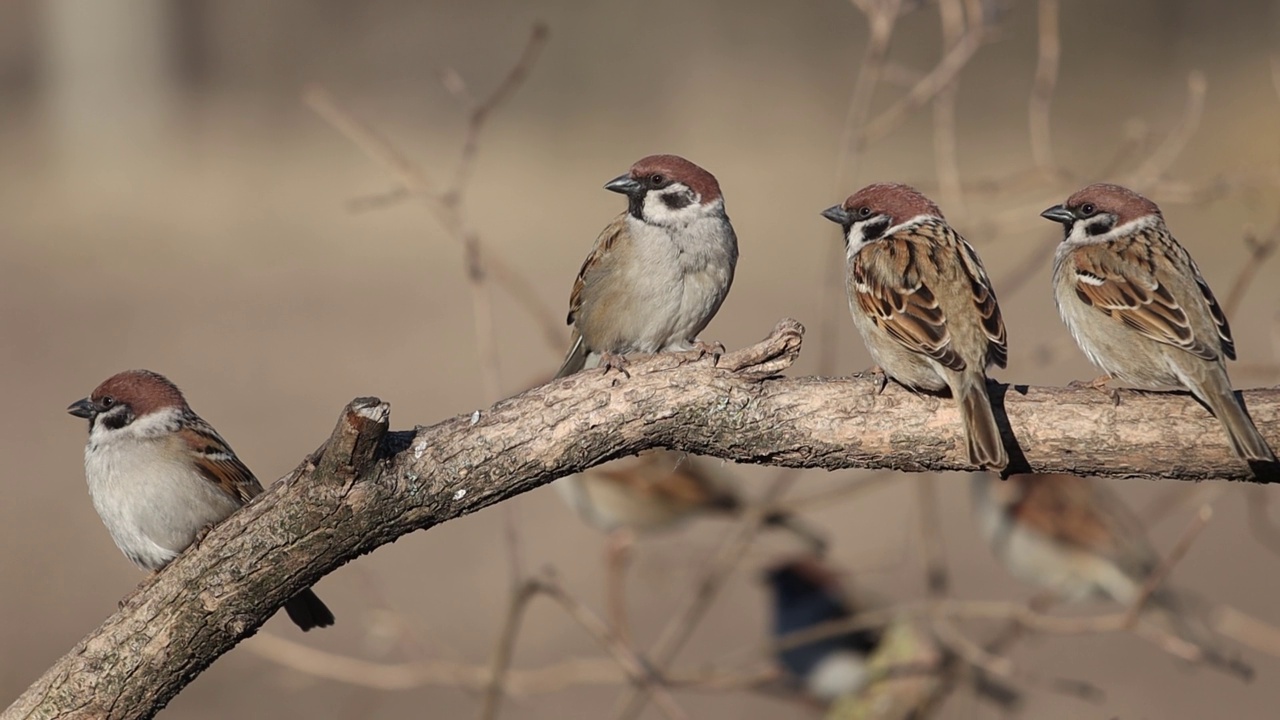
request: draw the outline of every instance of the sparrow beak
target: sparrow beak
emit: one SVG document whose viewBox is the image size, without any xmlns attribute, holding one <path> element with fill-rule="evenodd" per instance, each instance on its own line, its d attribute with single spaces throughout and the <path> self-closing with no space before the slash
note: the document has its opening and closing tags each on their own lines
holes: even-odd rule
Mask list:
<svg viewBox="0 0 1280 720">
<path fill-rule="evenodd" d="M 1049 220 L 1068 226 L 1072 225 L 1076 219 L 1074 214 L 1063 205 L 1055 205 L 1042 212 L 1041 216 Z"/>
<path fill-rule="evenodd" d="M 643 187 L 641 183 L 634 179 L 628 174 L 625 174 L 617 177 L 605 184 L 604 188 L 611 191 L 630 196 L 638 194 L 643 191 Z"/>
<path fill-rule="evenodd" d="M 73 403 L 67 408 L 67 412 L 72 415 L 81 418 L 90 419 L 99 413 L 99 409 L 89 398 L 84 398 Z"/>
<path fill-rule="evenodd" d="M 853 219 L 849 211 L 841 205 L 835 205 L 821 212 L 821 215 L 829 220 L 842 226 L 852 224 Z"/>
</svg>

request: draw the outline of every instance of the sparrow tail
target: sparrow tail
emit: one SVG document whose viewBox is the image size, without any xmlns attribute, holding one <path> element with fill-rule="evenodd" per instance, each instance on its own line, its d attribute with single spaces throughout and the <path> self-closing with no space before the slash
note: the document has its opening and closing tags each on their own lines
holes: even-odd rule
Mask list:
<svg viewBox="0 0 1280 720">
<path fill-rule="evenodd" d="M 1235 453 L 1246 462 L 1272 464 L 1277 462 L 1275 455 L 1257 429 L 1231 388 L 1225 372 L 1209 373 L 1208 382 L 1196 393 L 1210 408 L 1225 430 Z"/>
<path fill-rule="evenodd" d="M 1222 647 L 1218 636 L 1213 632 L 1205 618 L 1208 611 L 1201 599 L 1168 588 L 1160 588 L 1152 594 L 1146 614 L 1154 616 L 1181 639 L 1195 646 L 1200 651 L 1203 662 L 1213 668 L 1247 682 L 1252 680 L 1254 673 L 1253 667 L 1237 657 L 1230 656 Z"/>
<path fill-rule="evenodd" d="M 958 390 L 954 390 L 965 430 L 970 464 L 995 470 L 1002 470 L 1008 463 L 1008 457 L 998 425 L 995 420 L 986 387 L 985 376 L 978 374 L 961 377 Z"/>
<path fill-rule="evenodd" d="M 576 332 L 574 334 L 574 343 L 562 365 L 555 377 L 556 379 L 568 376 L 578 372 L 585 367 L 588 357 L 589 352 L 585 345 L 583 337 Z"/>
<path fill-rule="evenodd" d="M 285 609 L 288 616 L 301 630 L 308 631 L 317 627 L 327 627 L 333 625 L 335 619 L 332 613 L 311 589 L 306 589 L 286 602 Z"/>
<path fill-rule="evenodd" d="M 764 525 L 788 530 L 807 545 L 817 558 L 825 557 L 828 545 L 827 537 L 824 533 L 792 513 L 780 511 L 767 515 L 764 520 Z"/>
</svg>

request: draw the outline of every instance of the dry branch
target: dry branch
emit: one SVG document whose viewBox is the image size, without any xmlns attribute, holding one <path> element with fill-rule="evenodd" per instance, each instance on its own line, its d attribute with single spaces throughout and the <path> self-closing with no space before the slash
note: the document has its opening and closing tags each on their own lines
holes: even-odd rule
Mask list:
<svg viewBox="0 0 1280 720">
<path fill-rule="evenodd" d="M 674 353 L 633 361 L 630 376 L 590 371 L 527 391 L 491 407 L 410 432 L 387 434 L 388 404 L 367 397 L 352 402 L 320 454 L 211 532 L 206 541 L 188 551 L 35 682 L 0 718 L 149 718 L 208 665 L 258 628 L 289 597 L 337 567 L 403 535 L 460 517 L 607 460 L 660 445 L 741 462 L 797 467 L 950 470 L 965 468 L 962 436 L 953 403 L 891 387 L 878 396 L 873 378 L 776 378 L 794 361 L 800 349 L 801 325 L 788 319 L 760 344 L 725 355 L 718 364 Z M 1018 439 L 1013 469 L 1119 477 L 1246 478 L 1249 471 L 1235 460 L 1214 419 L 1185 394 L 1122 392 L 1120 405 L 1094 390 L 991 386 L 1006 437 Z M 1280 447 L 1280 389 L 1244 393 L 1257 423 Z"/>
</svg>

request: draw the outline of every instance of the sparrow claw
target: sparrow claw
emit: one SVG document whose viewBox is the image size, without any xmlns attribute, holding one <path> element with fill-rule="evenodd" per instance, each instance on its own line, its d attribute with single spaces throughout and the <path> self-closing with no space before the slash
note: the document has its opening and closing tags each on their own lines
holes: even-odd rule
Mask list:
<svg viewBox="0 0 1280 720">
<path fill-rule="evenodd" d="M 602 370 L 602 374 L 606 374 L 611 370 L 615 370 L 621 373 L 625 378 L 630 379 L 630 374 L 627 369 L 628 362 L 624 356 L 620 354 L 609 352 L 605 352 L 600 355 L 600 361 L 599 366 Z"/>
<path fill-rule="evenodd" d="M 718 365 L 719 360 L 727 351 L 724 345 L 720 342 L 708 343 L 701 340 L 696 340 L 692 345 L 692 350 L 697 353 L 695 360 L 700 360 L 708 355 L 712 355 L 712 363 L 713 367 Z"/>
<path fill-rule="evenodd" d="M 1116 407 L 1120 406 L 1120 394 L 1118 389 L 1106 387 L 1112 379 L 1110 375 L 1102 375 L 1087 381 L 1077 380 L 1069 383 L 1068 387 L 1074 389 L 1088 389 L 1102 392 L 1108 395 Z"/>
<path fill-rule="evenodd" d="M 887 386 L 889 378 L 886 372 L 878 365 L 874 365 L 869 371 L 876 383 L 876 396 L 881 395 Z"/>
<path fill-rule="evenodd" d="M 214 523 L 210 523 L 203 526 L 196 534 L 190 546 L 191 547 L 198 547 L 201 543 L 213 529 L 215 525 Z"/>
</svg>

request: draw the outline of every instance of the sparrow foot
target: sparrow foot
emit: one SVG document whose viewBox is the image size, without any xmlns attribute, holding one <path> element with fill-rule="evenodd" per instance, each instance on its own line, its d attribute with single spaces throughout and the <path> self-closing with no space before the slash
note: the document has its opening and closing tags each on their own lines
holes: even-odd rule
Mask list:
<svg viewBox="0 0 1280 720">
<path fill-rule="evenodd" d="M 1077 380 L 1069 383 L 1068 387 L 1074 389 L 1088 389 L 1102 392 L 1108 395 L 1115 406 L 1119 406 L 1120 402 L 1120 395 L 1118 389 L 1106 387 L 1111 380 L 1111 376 L 1105 374 L 1088 381 Z"/>
<path fill-rule="evenodd" d="M 875 365 L 870 368 L 868 372 L 872 376 L 876 383 L 876 395 L 881 395 L 887 386 L 889 378 L 886 372 L 879 365 Z"/>
<path fill-rule="evenodd" d="M 709 355 L 712 357 L 712 363 L 713 367 L 718 365 L 719 359 L 727 352 L 725 347 L 721 342 L 708 343 L 701 340 L 697 340 L 692 343 L 692 351 L 696 353 L 695 361 L 700 360 Z"/>
<path fill-rule="evenodd" d="M 207 536 L 213 529 L 215 525 L 214 523 L 210 523 L 203 526 L 196 534 L 192 542 L 190 547 L 198 547 Z"/>
<path fill-rule="evenodd" d="M 599 366 L 603 374 L 607 374 L 611 370 L 615 370 L 619 372 L 628 380 L 631 376 L 627 369 L 628 362 L 624 355 L 610 352 L 605 352 L 600 355 Z"/>
</svg>

